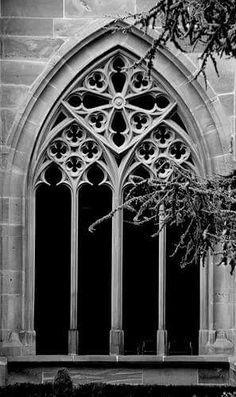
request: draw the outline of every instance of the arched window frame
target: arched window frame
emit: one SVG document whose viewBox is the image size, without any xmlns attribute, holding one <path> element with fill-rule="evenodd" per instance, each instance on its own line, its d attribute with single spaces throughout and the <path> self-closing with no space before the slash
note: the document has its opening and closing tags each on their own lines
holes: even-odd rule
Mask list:
<svg viewBox="0 0 236 397">
<path fill-rule="evenodd" d="M 63 95 L 57 108 L 44 129 L 44 138 L 38 148 L 35 159 L 36 166 L 34 174 L 33 185 L 34 189 L 42 183 L 46 183 L 45 173 L 49 165 L 55 160 L 62 170 L 62 183 L 69 186 L 72 200 L 71 229 L 71 305 L 69 341 L 69 353 L 76 354 L 78 350 L 78 333 L 77 329 L 78 317 L 77 301 L 78 287 L 78 231 L 76 226 L 78 222 L 78 199 L 79 189 L 82 184 L 89 183 L 87 172 L 91 164 L 97 163 L 104 173 L 104 179 L 102 183 L 109 185 L 113 192 L 113 210 L 122 204 L 124 187 L 131 183 L 129 177 L 141 163 L 149 171 L 150 175 L 155 175 L 156 164 L 161 158 L 166 161 L 168 157 L 174 159 L 169 150 L 170 146 L 177 142 L 181 146 L 185 148 L 183 156 L 176 162 L 185 163 L 196 172 L 199 164 L 199 155 L 190 137 L 182 127 L 173 121 L 165 119 L 178 107 L 177 102 L 168 92 L 154 73 L 151 80 L 149 80 L 145 68 L 139 66 L 133 71 L 131 65 L 136 59 L 120 49 L 93 64 L 86 72 L 79 76 Z M 127 84 L 126 91 L 133 78 L 139 73 L 147 83 L 147 88 L 135 91 L 135 86 L 132 93 L 128 93 L 128 97 L 138 97 L 151 92 L 158 97 L 162 95 L 168 98 L 168 104 L 164 112 L 155 104 L 152 110 L 148 111 L 147 122 L 147 127 L 141 128 L 141 133 L 133 126 L 135 113 L 143 117 L 144 112 L 138 113 L 138 109 L 129 104 L 130 112 L 126 114 L 126 134 L 125 143 L 120 146 L 115 144 L 112 138 L 117 132 L 109 133 L 112 117 L 117 112 L 126 108 L 126 99 L 124 94 L 115 92 L 108 83 L 109 69 L 112 69 L 112 62 L 118 57 L 127 61 L 125 73 Z M 112 310 L 111 317 L 110 354 L 122 354 L 124 350 L 124 338 L 122 326 L 122 244 L 123 216 L 122 211 L 117 211 L 112 220 Z M 70 105 L 69 100 L 77 91 L 82 99 L 91 89 L 88 82 L 92 75 L 100 72 L 100 80 L 104 85 L 104 89 L 97 91 L 101 97 L 109 86 L 110 91 L 111 113 L 107 118 L 106 128 L 93 128 L 91 121 L 91 114 L 85 115 L 88 109 L 84 109 L 81 101 L 80 110 Z M 164 228 L 159 237 L 159 321 L 157 335 L 157 353 L 163 355 L 166 351 L 165 306 L 165 248 L 166 240 Z M 164 126 L 170 133 L 170 145 L 162 144 L 153 136 L 159 126 Z M 72 125 L 77 125 L 80 130 L 81 136 L 76 143 L 72 143 L 68 134 Z M 91 159 L 87 158 L 83 150 L 89 143 L 97 147 L 96 154 Z M 74 169 L 67 166 L 72 159 L 81 162 L 79 167 Z M 57 117 L 62 110 L 65 115 L 65 119 L 54 127 Z M 171 169 L 167 167 L 160 177 L 168 178 Z M 61 158 L 56 159 L 55 155 L 60 151 L 58 145 L 65 149 L 65 153 L 61 153 Z M 123 151 L 123 157 L 119 165 L 115 159 L 115 155 L 119 156 Z M 173 139 L 171 135 L 176 134 L 177 138 Z M 101 112 L 101 107 L 94 112 Z M 76 152 L 72 153 L 73 148 L 77 148 Z M 114 67 L 110 73 L 115 73 Z M 147 145 L 141 151 L 142 145 Z M 81 118 L 80 112 L 85 113 Z M 61 168 L 62 162 L 65 168 Z M 82 167 L 83 173 L 79 172 Z"/>
</svg>

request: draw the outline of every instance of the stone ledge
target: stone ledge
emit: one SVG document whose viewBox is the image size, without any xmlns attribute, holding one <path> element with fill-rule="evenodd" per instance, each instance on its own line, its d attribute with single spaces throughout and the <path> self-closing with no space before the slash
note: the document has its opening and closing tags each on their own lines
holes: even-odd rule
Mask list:
<svg viewBox="0 0 236 397">
<path fill-rule="evenodd" d="M 32 356 L 28 356 L 8 357 L 8 363 L 16 363 L 24 365 L 28 363 L 33 364 L 40 365 L 43 363 L 50 363 L 54 364 L 67 363 L 84 364 L 105 363 L 128 364 L 126 363 L 135 364 L 147 364 L 154 365 L 159 364 L 163 365 L 168 364 L 189 365 L 191 364 L 196 366 L 217 364 L 229 366 L 229 357 L 225 355 L 212 355 L 190 356 L 171 356 L 149 355 L 118 355 L 50 355 L 36 355 Z"/>
<path fill-rule="evenodd" d="M 168 384 L 179 385 L 207 385 L 218 384 L 225 385 L 229 383 L 234 384 L 234 376 L 233 372 L 230 368 L 229 357 L 225 356 L 135 356 L 76 356 L 67 356 L 63 355 L 53 356 L 39 356 L 9 357 L 8 362 L 8 383 L 23 382 L 43 383 L 52 382 L 59 368 L 66 367 L 70 374 L 75 385 L 98 382 L 117 384 L 143 384 L 164 385 Z"/>
</svg>

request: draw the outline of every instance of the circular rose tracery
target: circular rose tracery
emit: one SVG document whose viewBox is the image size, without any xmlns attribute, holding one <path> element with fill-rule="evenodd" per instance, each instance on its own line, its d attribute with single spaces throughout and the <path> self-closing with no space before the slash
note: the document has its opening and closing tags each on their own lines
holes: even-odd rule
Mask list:
<svg viewBox="0 0 236 397">
<path fill-rule="evenodd" d="M 50 144 L 47 150 L 48 159 L 57 163 L 74 179 L 80 177 L 90 164 L 100 161 L 100 166 L 104 160 L 102 145 L 109 151 L 116 167 L 120 166 L 123 157 L 128 158 L 129 163 L 134 170 L 136 165 L 141 164 L 153 173 L 157 173 L 163 178 L 170 176 L 170 167 L 171 161 L 180 164 L 191 161 L 191 152 L 183 137 L 186 133 L 178 119 L 178 114 L 172 122 L 171 117 L 176 110 L 174 101 L 163 88 L 140 67 L 131 67 L 133 61 L 122 55 L 117 55 L 87 73 L 83 80 L 80 80 L 66 96 L 64 102 L 72 120 L 69 126 L 65 127 Z M 182 136 L 178 132 L 183 131 Z"/>
</svg>

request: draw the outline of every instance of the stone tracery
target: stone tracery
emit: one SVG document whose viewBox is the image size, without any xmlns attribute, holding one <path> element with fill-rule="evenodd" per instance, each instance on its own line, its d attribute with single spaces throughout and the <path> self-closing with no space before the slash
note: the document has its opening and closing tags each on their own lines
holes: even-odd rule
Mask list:
<svg viewBox="0 0 236 397">
<path fill-rule="evenodd" d="M 61 104 L 66 110 L 72 120 L 66 127 L 60 129 L 43 154 L 44 158 L 41 174 L 41 181 L 45 181 L 43 174 L 46 170 L 45 165 L 55 162 L 63 172 L 62 181 L 73 179 L 73 184 L 79 185 L 81 180 L 86 180 L 86 174 L 90 164 L 97 162 L 104 171 L 107 180 L 111 179 L 110 175 L 115 172 L 119 177 L 114 179 L 122 187 L 130 173 L 129 168 L 124 165 L 125 160 L 132 170 L 142 163 L 152 176 L 156 174 L 156 170 L 161 163 L 163 171 L 170 168 L 170 160 L 179 164 L 192 162 L 190 150 L 185 140 L 186 132 L 174 122 L 169 122 L 171 116 L 177 109 L 176 103 L 154 78 L 150 78 L 142 67 L 132 69 L 132 59 L 119 54 L 102 63 L 91 71 L 74 86 L 73 90 L 66 94 Z M 160 172 L 158 176 L 164 178 L 170 175 L 170 171 Z M 121 178 L 119 169 L 128 168 Z"/>
<path fill-rule="evenodd" d="M 133 60 L 124 54 L 119 53 L 109 58 L 90 70 L 70 87 L 61 100 L 53 123 L 39 152 L 34 180 L 35 187 L 45 183 L 49 185 L 65 185 L 70 188 L 71 204 L 71 243 L 70 260 L 71 282 L 70 308 L 69 353 L 77 354 L 78 350 L 78 258 L 79 252 L 78 243 L 80 239 L 78 225 L 81 192 L 80 187 L 86 183 L 95 187 L 106 184 L 111 192 L 113 209 L 122 205 L 126 190 L 133 182 L 132 176 L 140 173 L 146 177 L 157 177 L 165 180 L 171 176 L 174 162 L 193 169 L 196 152 L 190 150 L 191 140 L 178 113 L 178 105 L 155 77 L 150 78 L 142 67 L 131 68 Z M 111 280 L 112 302 L 112 313 L 110 335 L 110 354 L 123 354 L 124 348 L 122 322 L 122 302 L 123 234 L 123 214 L 118 210 L 113 217 L 111 235 L 111 267 L 113 276 Z M 56 181 L 51 181 L 47 172 L 53 165 L 59 172 Z M 164 332 L 162 326 L 164 309 L 159 307 L 160 311 L 158 335 Z M 92 168 L 103 175 L 99 180 L 91 178 Z M 164 268 L 164 255 L 157 262 L 160 274 Z M 164 239 L 161 235 L 159 245 L 164 253 Z M 159 297 L 160 307 L 163 297 Z M 163 351 L 161 344 L 157 349 Z M 117 334 L 120 342 L 117 346 Z M 164 291 L 161 284 L 160 291 Z"/>
</svg>

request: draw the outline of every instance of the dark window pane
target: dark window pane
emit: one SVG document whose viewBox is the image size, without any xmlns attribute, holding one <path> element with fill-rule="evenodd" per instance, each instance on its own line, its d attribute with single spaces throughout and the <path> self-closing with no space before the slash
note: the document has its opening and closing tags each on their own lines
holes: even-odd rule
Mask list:
<svg viewBox="0 0 236 397">
<path fill-rule="evenodd" d="M 42 185 L 37 189 L 36 196 L 36 267 L 35 284 L 35 312 L 36 346 L 37 354 L 67 354 L 68 350 L 68 337 L 70 305 L 70 228 L 71 202 L 69 189 L 64 186 L 50 186 Z"/>
<path fill-rule="evenodd" d="M 180 227 L 170 227 L 167 232 L 167 288 L 167 298 L 166 302 L 167 308 L 166 317 L 168 336 L 168 342 L 169 354 L 198 354 L 198 342 L 199 320 L 199 265 L 190 265 L 184 268 L 180 268 L 180 254 L 171 257 L 181 232 Z"/>
<path fill-rule="evenodd" d="M 78 254 L 79 271 L 78 280 L 79 285 L 78 308 L 79 306 L 78 315 L 79 339 L 80 344 L 79 349 L 80 354 L 109 354 L 109 334 L 111 317 L 110 313 L 111 307 L 111 221 L 106 222 L 97 227 L 96 231 L 93 234 L 88 231 L 90 224 L 99 218 L 108 213 L 111 208 L 111 192 L 109 188 L 104 186 L 97 186 L 103 176 L 100 170 L 95 166 L 89 175 L 89 181 L 95 184 L 92 187 L 87 185 L 82 187 L 79 194 L 79 231 Z"/>
<path fill-rule="evenodd" d="M 156 354 L 156 333 L 158 326 L 158 239 L 150 237 L 153 233 L 153 226 L 149 224 L 138 226 L 128 223 L 131 218 L 130 214 L 125 210 L 124 217 L 124 235 L 123 242 L 124 246 L 123 257 L 123 288 L 123 313 L 124 319 L 125 351 L 126 354 Z"/>
</svg>

